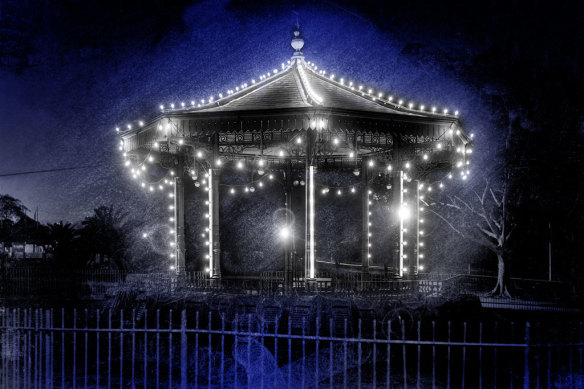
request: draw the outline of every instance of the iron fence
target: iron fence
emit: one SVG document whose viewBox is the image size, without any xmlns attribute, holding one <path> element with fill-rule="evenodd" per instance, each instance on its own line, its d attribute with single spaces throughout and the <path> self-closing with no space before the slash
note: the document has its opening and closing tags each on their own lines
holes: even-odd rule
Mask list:
<svg viewBox="0 0 584 389">
<path fill-rule="evenodd" d="M 206 272 L 187 272 L 179 276 L 173 272 L 129 274 L 114 270 L 77 270 L 61 273 L 49 268 L 33 267 L 3 269 L 0 282 L 0 296 L 11 298 L 26 298 L 37 296 L 48 299 L 52 296 L 59 298 L 63 296 L 101 300 L 118 296 L 124 292 L 153 294 L 157 293 L 222 292 L 241 294 L 270 296 L 279 295 L 328 294 L 338 296 L 375 296 L 399 299 L 404 297 L 435 296 L 470 294 L 479 296 L 484 307 L 530 310 L 565 311 L 581 311 L 584 292 L 573 284 L 524 279 L 509 279 L 509 285 L 513 298 L 503 299 L 493 299 L 486 296 L 496 283 L 496 277 L 449 274 L 419 274 L 414 278 L 398 280 L 383 274 L 374 274 L 364 277 L 359 273 L 318 272 L 314 280 L 305 280 L 303 272 L 292 272 L 287 274 L 283 271 L 265 272 L 257 276 L 228 276 L 221 279 L 211 279 Z"/>
<path fill-rule="evenodd" d="M 581 322 L 553 328 L 538 325 L 506 323 L 424 322 L 399 318 L 381 321 L 321 314 L 309 315 L 301 310 L 292 309 L 288 312 L 264 310 L 260 313 L 245 313 L 244 307 L 232 315 L 215 311 L 179 311 L 129 312 L 25 309 L 1 310 L 2 348 L 0 387 L 7 388 L 188 388 L 377 388 L 406 387 L 426 388 L 555 387 L 583 387 L 583 326 Z"/>
<path fill-rule="evenodd" d="M 49 268 L 25 267 L 4 269 L 2 276 L 2 294 L 6 296 L 57 295 L 61 293 L 69 293 L 73 290 L 80 295 L 88 297 L 101 298 L 116 294 L 122 288 L 140 291 L 171 293 L 180 290 L 218 290 L 249 294 L 273 294 L 314 292 L 344 294 L 355 294 L 400 295 L 421 293 L 426 295 L 439 294 L 446 276 L 432 275 L 420 275 L 417 279 L 405 280 L 397 280 L 386 276 L 373 274 L 364 280 L 359 273 L 337 274 L 325 272 L 318 272 L 314 280 L 305 280 L 303 272 L 293 272 L 289 274 L 289 283 L 285 282 L 286 276 L 284 271 L 265 272 L 257 276 L 227 276 L 220 279 L 211 279 L 206 272 L 187 272 L 181 275 L 172 272 L 150 273 L 125 273 L 114 270 L 75 270 L 62 273 Z"/>
<path fill-rule="evenodd" d="M 0 278 L 2 281 L 2 294 L 5 296 L 32 295 L 49 294 L 57 292 L 66 291 L 70 292 L 74 290 L 80 293 L 94 294 L 105 294 L 108 287 L 122 283 L 125 278 L 125 274 L 117 270 L 69 270 L 65 272 L 59 272 L 48 266 L 22 266 L 24 267 L 4 268 L 0 273 Z"/>
</svg>

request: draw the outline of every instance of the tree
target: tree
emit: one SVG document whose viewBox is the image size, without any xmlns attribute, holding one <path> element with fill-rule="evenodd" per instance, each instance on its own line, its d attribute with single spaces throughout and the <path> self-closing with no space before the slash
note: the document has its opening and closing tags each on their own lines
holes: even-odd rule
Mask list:
<svg viewBox="0 0 584 389">
<path fill-rule="evenodd" d="M 0 195 L 0 241 L 7 242 L 11 242 L 13 239 L 13 232 L 15 224 L 25 217 L 28 210 L 22 203 L 21 201 L 9 195 Z"/>
<path fill-rule="evenodd" d="M 494 184 L 486 178 L 480 190 L 472 189 L 467 200 L 458 195 L 446 196 L 446 202 L 433 202 L 429 200 L 426 204 L 430 211 L 462 237 L 486 248 L 497 256 L 497 282 L 490 294 L 502 297 L 510 297 L 507 287 L 507 281 L 508 277 L 506 269 L 508 265 L 509 240 L 517 225 L 509 211 L 510 189 L 510 182 L 511 176 L 508 170 L 499 184 Z"/>
<path fill-rule="evenodd" d="M 78 237 L 78 231 L 75 226 L 70 223 L 64 223 L 61 221 L 58 223 L 48 224 L 48 236 L 47 240 L 52 248 L 54 260 L 57 265 L 61 267 L 75 267 L 76 247 L 76 241 Z"/>
<path fill-rule="evenodd" d="M 15 223 L 27 214 L 28 209 L 23 205 L 21 201 L 9 195 L 0 195 L 0 221 L 10 220 Z"/>
<path fill-rule="evenodd" d="M 100 206 L 94 210 L 94 215 L 85 218 L 82 223 L 83 227 L 80 231 L 80 237 L 85 254 L 88 266 L 100 267 L 104 266 L 111 267 L 115 267 L 121 270 L 127 270 L 128 264 L 128 259 L 126 235 L 130 227 L 125 214 L 114 210 L 113 206 Z"/>
</svg>

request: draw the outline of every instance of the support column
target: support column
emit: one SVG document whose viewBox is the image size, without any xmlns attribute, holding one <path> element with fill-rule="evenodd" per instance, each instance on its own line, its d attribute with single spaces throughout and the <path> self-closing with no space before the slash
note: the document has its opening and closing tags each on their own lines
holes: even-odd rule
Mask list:
<svg viewBox="0 0 584 389">
<path fill-rule="evenodd" d="M 185 247 L 184 224 L 184 180 L 182 176 L 182 167 L 179 163 L 179 170 L 177 175 L 174 179 L 174 220 L 175 242 L 175 269 L 177 274 L 184 274 L 185 270 Z"/>
<path fill-rule="evenodd" d="M 414 248 L 415 268 L 413 272 L 416 276 L 419 272 L 420 264 L 420 181 L 416 179 L 415 183 L 416 187 L 415 192 L 415 197 L 413 215 L 414 216 L 415 238 L 416 239 Z"/>
<path fill-rule="evenodd" d="M 361 198 L 362 208 L 361 206 L 362 214 L 362 230 L 361 234 L 362 238 L 361 251 L 361 258 L 362 266 L 361 270 L 362 274 L 362 281 L 366 281 L 369 279 L 370 251 L 370 230 L 369 226 L 370 216 L 369 218 L 370 207 L 369 203 L 370 199 L 368 183 L 369 176 L 368 171 L 368 161 L 363 157 L 361 164 L 361 173 L 362 189 Z"/>
<path fill-rule="evenodd" d="M 306 196 L 307 204 L 307 217 L 306 240 L 306 259 L 305 279 L 314 279 L 316 272 L 315 243 L 315 185 L 314 181 L 315 167 L 311 165 L 307 168 Z"/>
<path fill-rule="evenodd" d="M 394 210 L 393 237 L 393 269 L 395 277 L 403 277 L 403 207 L 403 180 L 404 172 L 401 170 L 396 170 L 392 178 L 392 209 Z"/>
<path fill-rule="evenodd" d="M 305 280 L 314 279 L 316 274 L 315 241 L 315 187 L 314 176 L 316 169 L 313 160 L 313 145 L 315 140 L 316 132 L 309 128 L 306 133 L 306 156 L 305 175 L 306 179 L 305 194 Z"/>
<path fill-rule="evenodd" d="M 210 167 L 208 174 L 209 192 L 209 263 L 210 277 L 219 279 L 221 278 L 220 255 L 220 241 L 219 208 L 219 170 Z"/>
<path fill-rule="evenodd" d="M 290 161 L 288 161 L 288 165 L 285 174 L 284 184 L 285 186 L 285 208 L 286 212 L 285 221 L 287 228 L 289 228 L 289 237 L 284 242 L 284 283 L 285 289 L 289 289 L 292 284 L 292 264 L 293 260 L 291 247 L 295 237 L 295 229 L 291 221 L 292 220 L 291 216 L 292 198 L 291 194 L 292 186 L 290 182 L 290 175 L 291 171 L 290 166 Z"/>
</svg>

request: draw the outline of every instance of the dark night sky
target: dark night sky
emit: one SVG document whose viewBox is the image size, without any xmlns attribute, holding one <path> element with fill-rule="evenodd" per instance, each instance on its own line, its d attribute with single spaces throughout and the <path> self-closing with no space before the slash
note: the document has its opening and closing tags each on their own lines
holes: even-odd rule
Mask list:
<svg viewBox="0 0 584 389">
<path fill-rule="evenodd" d="M 446 2 L 385 2 L 384 9 L 372 1 L 312 1 L 286 2 L 276 5 L 268 1 L 224 1 L 174 2 L 172 8 L 157 1 L 82 2 L 72 1 L 3 1 L 1 23 L 18 33 L 0 35 L 4 65 L 0 72 L 0 174 L 56 168 L 84 166 L 88 168 L 61 172 L 0 177 L 0 191 L 21 199 L 29 209 L 39 208 L 41 221 L 80 220 L 101 204 L 112 204 L 138 215 L 146 209 L 146 225 L 155 225 L 161 218 L 160 198 L 145 195 L 123 170 L 114 129 L 133 120 L 145 119 L 154 114 L 160 104 L 178 103 L 217 94 L 279 66 L 291 56 L 290 33 L 297 14 L 306 42 L 304 51 L 306 58 L 329 72 L 418 103 L 460 110 L 463 127 L 476 135 L 473 175 L 494 173 L 509 157 L 500 152 L 509 124 L 518 134 L 534 205 L 521 210 L 525 224 L 539 226 L 552 219 L 574 235 L 565 239 L 572 244 L 583 231 L 579 223 L 582 218 L 582 136 L 584 131 L 582 87 L 583 8 L 580 2 Z M 24 57 L 35 66 L 21 64 Z"/>
</svg>

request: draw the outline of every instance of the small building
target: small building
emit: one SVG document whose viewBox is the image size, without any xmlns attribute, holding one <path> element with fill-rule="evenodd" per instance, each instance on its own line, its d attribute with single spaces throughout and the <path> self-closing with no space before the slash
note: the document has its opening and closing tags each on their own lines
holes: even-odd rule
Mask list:
<svg viewBox="0 0 584 389">
<path fill-rule="evenodd" d="M 15 242 L 8 245 L 3 242 L 0 242 L 0 253 L 6 254 L 8 258 L 19 259 L 26 259 L 24 258 L 37 259 L 46 258 L 46 255 L 44 247 L 39 245 L 23 242 Z"/>
</svg>

